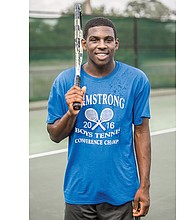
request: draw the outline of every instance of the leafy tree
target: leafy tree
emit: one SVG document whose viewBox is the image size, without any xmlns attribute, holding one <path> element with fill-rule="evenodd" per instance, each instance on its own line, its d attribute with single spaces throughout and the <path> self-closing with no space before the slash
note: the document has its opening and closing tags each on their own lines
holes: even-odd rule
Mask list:
<svg viewBox="0 0 190 220">
<path fill-rule="evenodd" d="M 92 14 L 95 15 L 105 15 L 105 7 L 104 5 L 100 5 L 102 6 L 92 8 Z M 73 14 L 74 10 L 74 3 L 73 5 L 67 8 L 67 14 Z M 84 15 L 85 13 L 85 2 L 84 2 L 82 3 L 81 4 L 81 9 Z"/>
<path fill-rule="evenodd" d="M 70 14 L 70 15 L 74 14 L 75 4 L 71 5 L 71 6 L 67 8 L 66 13 L 66 14 Z M 85 2 L 81 3 L 80 2 L 82 12 L 86 11 L 85 10 Z"/>
<path fill-rule="evenodd" d="M 92 11 L 93 15 L 105 15 L 105 6 L 102 5 L 102 6 L 94 8 L 92 8 Z"/>
<path fill-rule="evenodd" d="M 175 11 L 171 10 L 166 6 L 162 3 L 157 0 L 132 0 L 132 1 L 128 3 L 125 11 L 125 15 L 133 17 L 144 18 L 163 19 L 169 19 L 173 16 L 175 16 Z"/>
</svg>

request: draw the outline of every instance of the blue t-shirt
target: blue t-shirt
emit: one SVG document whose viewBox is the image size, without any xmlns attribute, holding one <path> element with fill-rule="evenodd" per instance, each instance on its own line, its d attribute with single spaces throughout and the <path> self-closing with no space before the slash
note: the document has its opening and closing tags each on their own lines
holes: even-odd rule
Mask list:
<svg viewBox="0 0 190 220">
<path fill-rule="evenodd" d="M 82 68 L 81 73 L 81 87 L 86 85 L 86 91 L 84 104 L 77 117 L 75 125 L 72 132 L 69 137 L 68 152 L 68 163 L 66 168 L 64 184 L 64 195 L 66 203 L 75 204 L 96 204 L 106 202 L 115 205 L 120 205 L 133 200 L 136 192 L 139 187 L 139 182 L 134 152 L 133 139 L 133 125 L 140 125 L 144 117 L 150 118 L 149 98 L 150 88 L 149 80 L 141 70 L 120 62 L 116 61 L 116 65 L 112 73 L 102 78 L 98 78 L 88 75 Z M 75 74 L 75 69 L 71 68 L 61 73 L 54 82 L 50 94 L 48 104 L 48 112 L 47 123 L 52 123 L 57 119 L 61 118 L 68 110 L 64 95 L 73 86 Z"/>
</svg>

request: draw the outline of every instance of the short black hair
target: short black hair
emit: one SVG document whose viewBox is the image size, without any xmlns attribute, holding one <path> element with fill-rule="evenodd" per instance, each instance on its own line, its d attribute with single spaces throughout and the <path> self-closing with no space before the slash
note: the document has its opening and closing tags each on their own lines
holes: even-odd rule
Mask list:
<svg viewBox="0 0 190 220">
<path fill-rule="evenodd" d="M 114 32 L 114 36 L 116 40 L 116 29 L 113 23 L 110 19 L 103 17 L 96 17 L 94 18 L 93 18 L 88 21 L 87 22 L 85 25 L 83 35 L 84 39 L 88 38 L 87 37 L 89 28 L 99 26 L 107 26 L 112 28 Z"/>
</svg>

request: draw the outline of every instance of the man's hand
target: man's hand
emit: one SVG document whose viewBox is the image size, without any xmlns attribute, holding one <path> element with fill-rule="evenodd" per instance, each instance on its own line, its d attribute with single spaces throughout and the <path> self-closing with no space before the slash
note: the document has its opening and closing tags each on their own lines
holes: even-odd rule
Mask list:
<svg viewBox="0 0 190 220">
<path fill-rule="evenodd" d="M 83 85 L 82 89 L 79 87 L 74 85 L 65 95 L 65 98 L 69 108 L 69 114 L 72 115 L 76 115 L 78 114 L 80 110 L 74 110 L 73 108 L 73 104 L 74 102 L 78 102 L 81 103 L 81 107 L 83 105 L 84 101 L 84 95 L 86 92 L 86 87 L 84 86 Z"/>
<path fill-rule="evenodd" d="M 142 217 L 147 215 L 147 214 L 149 210 L 150 202 L 149 191 L 148 187 L 147 189 L 143 189 L 140 187 L 137 191 L 134 199 L 133 214 L 133 216 L 138 217 L 142 216 Z"/>
<path fill-rule="evenodd" d="M 51 140 L 57 143 L 58 143 L 68 136 L 70 136 L 69 135 L 73 128 L 75 123 L 76 117 L 80 110 L 74 110 L 73 107 L 73 103 L 76 102 L 80 102 L 82 106 L 84 102 L 84 95 L 86 91 L 86 87 L 84 86 L 81 90 L 79 87 L 75 86 L 73 86 L 66 94 L 65 96 L 69 109 L 62 117 L 62 118 L 56 120 L 54 123 L 50 124 L 47 125 L 47 129 L 49 133 Z"/>
</svg>

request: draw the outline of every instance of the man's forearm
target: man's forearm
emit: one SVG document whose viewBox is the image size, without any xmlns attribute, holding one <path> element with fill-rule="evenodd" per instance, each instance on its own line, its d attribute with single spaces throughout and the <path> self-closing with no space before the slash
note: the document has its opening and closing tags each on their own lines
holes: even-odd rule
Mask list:
<svg viewBox="0 0 190 220">
<path fill-rule="evenodd" d="M 47 129 L 49 133 L 51 140 L 57 143 L 58 143 L 68 136 L 71 132 L 74 126 L 76 119 L 76 115 L 71 115 L 68 110 L 68 112 L 60 119 L 56 120 L 53 124 L 49 124 L 47 125 Z"/>
<path fill-rule="evenodd" d="M 151 147 L 150 134 L 148 122 L 148 119 L 144 119 L 143 122 L 143 124 L 135 127 L 134 136 L 135 148 L 138 166 L 140 179 L 140 187 L 149 189 L 150 183 L 150 176 L 151 158 Z"/>
</svg>

